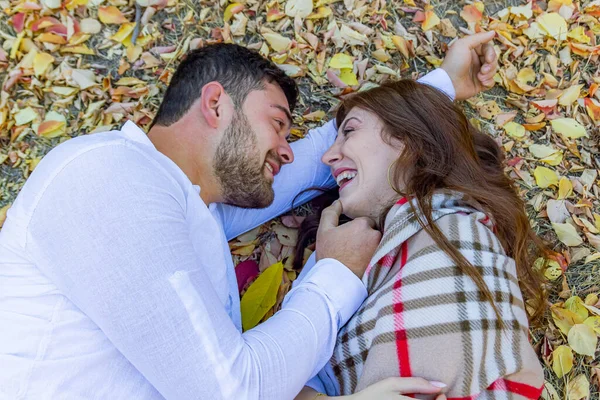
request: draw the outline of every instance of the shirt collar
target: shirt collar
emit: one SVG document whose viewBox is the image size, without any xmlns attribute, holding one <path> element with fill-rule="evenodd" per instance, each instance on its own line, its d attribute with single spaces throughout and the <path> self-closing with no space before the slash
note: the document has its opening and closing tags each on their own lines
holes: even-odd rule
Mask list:
<svg viewBox="0 0 600 400">
<path fill-rule="evenodd" d="M 144 145 L 150 146 L 156 150 L 156 148 L 145 132 L 132 121 L 129 120 L 122 126 L 121 131 L 125 136 L 131 140 L 135 141 Z M 200 186 L 192 184 L 193 188 L 199 196 L 201 190 Z"/>
</svg>

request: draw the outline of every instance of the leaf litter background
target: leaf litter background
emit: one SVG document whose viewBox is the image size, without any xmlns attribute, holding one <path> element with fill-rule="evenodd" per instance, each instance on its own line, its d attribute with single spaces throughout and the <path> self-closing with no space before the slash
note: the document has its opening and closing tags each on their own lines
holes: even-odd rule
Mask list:
<svg viewBox="0 0 600 400">
<path fill-rule="evenodd" d="M 482 30 L 496 30 L 495 48 L 501 61 L 494 89 L 462 103 L 472 122 L 496 139 L 507 153 L 506 171 L 516 180 L 521 194 L 527 201 L 531 223 L 555 252 L 545 268 L 541 260 L 533 267 L 544 268 L 552 301 L 542 327 L 531 329 L 531 339 L 545 368 L 546 381 L 545 400 L 599 398 L 600 374 L 598 339 L 600 332 L 600 233 L 598 127 L 600 123 L 600 74 L 598 70 L 600 1 L 553 0 L 528 2 L 522 1 L 314 0 L 248 1 L 136 0 L 0 0 L 0 74 L 2 85 L 0 96 L 0 223 L 30 173 L 50 148 L 72 137 L 119 127 L 127 118 L 146 128 L 152 119 L 178 60 L 185 52 L 208 43 L 223 41 L 244 44 L 270 58 L 301 84 L 301 102 L 295 113 L 292 141 L 302 137 L 310 129 L 327 119 L 341 96 L 393 77 L 417 78 L 440 64 L 449 45 L 457 37 Z M 288 215 L 270 222 L 230 242 L 242 297 L 243 322 L 246 330 L 274 314 L 297 274 L 291 267 L 298 226 L 303 217 Z M 296 209 L 296 215 L 308 215 L 310 204 Z"/>
</svg>

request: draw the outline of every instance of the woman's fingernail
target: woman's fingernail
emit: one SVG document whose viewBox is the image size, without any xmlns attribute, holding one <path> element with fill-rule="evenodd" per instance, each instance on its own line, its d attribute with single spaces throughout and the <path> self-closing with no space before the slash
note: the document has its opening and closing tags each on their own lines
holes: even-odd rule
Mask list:
<svg viewBox="0 0 600 400">
<path fill-rule="evenodd" d="M 430 384 L 436 387 L 443 388 L 447 387 L 447 385 L 441 382 L 437 381 L 429 381 Z"/>
</svg>

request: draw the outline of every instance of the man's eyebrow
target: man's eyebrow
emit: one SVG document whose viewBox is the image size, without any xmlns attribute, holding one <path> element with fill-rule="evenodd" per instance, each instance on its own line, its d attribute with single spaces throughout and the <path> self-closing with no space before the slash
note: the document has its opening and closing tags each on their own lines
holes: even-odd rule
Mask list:
<svg viewBox="0 0 600 400">
<path fill-rule="evenodd" d="M 288 128 L 291 128 L 292 122 L 292 116 L 289 110 L 286 108 L 278 104 L 273 104 L 270 106 L 276 108 L 285 113 L 287 120 L 287 124 Z"/>
</svg>

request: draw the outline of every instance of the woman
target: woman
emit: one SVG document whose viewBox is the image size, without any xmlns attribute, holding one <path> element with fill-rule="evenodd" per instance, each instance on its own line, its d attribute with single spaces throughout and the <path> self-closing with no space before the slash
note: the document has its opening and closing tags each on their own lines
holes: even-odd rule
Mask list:
<svg viewBox="0 0 600 400">
<path fill-rule="evenodd" d="M 543 245 L 531 230 L 522 202 L 511 181 L 504 173 L 502 152 L 492 139 L 476 130 L 457 106 L 436 89 L 408 80 L 390 83 L 352 96 L 342 102 L 337 114 L 338 138 L 322 159 L 330 167 L 339 187 L 339 201 L 332 207 L 343 207 L 343 213 L 351 218 L 366 217 L 374 221 L 383 234 L 382 240 L 363 278 L 370 296 L 339 334 L 333 357 L 326 367 L 311 381 L 298 398 L 311 399 L 320 392 L 330 395 L 350 395 L 390 376 L 421 377 L 447 384 L 446 393 L 449 399 L 538 399 L 543 385 L 543 371 L 528 340 L 528 313 L 534 321 L 544 312 L 545 301 L 540 278 L 531 268 L 534 259 L 544 252 Z M 298 249 L 302 251 L 316 230 L 306 219 Z M 319 255 L 319 241 L 317 236 L 316 259 Z"/>
</svg>

